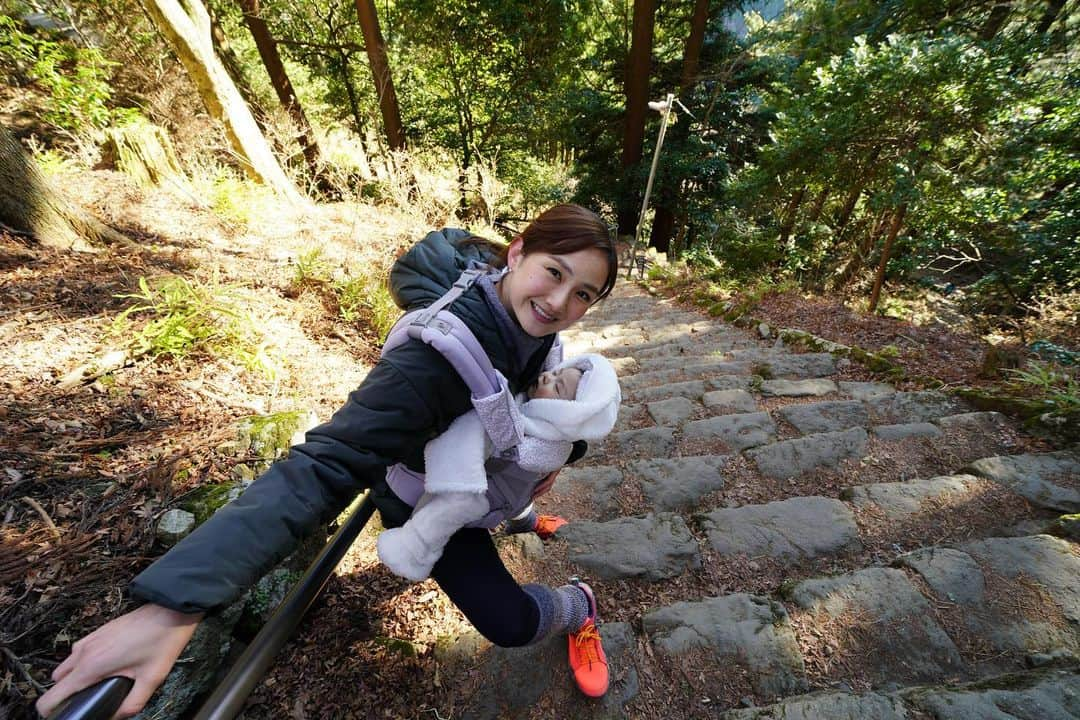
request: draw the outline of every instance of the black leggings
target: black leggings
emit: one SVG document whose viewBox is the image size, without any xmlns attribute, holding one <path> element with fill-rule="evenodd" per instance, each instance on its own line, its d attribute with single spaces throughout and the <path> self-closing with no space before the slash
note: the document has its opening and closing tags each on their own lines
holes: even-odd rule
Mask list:
<svg viewBox="0 0 1080 720">
<path fill-rule="evenodd" d="M 534 637 L 540 624 L 540 611 L 534 599 L 518 584 L 502 562 L 489 531 L 482 528 L 464 528 L 455 533 L 448 542 L 440 559 L 433 568 L 432 577 L 478 631 L 491 642 L 502 647 L 517 647 L 527 645 Z M 384 483 L 372 490 L 385 528 L 398 527 L 408 519 L 412 509 L 393 494 Z"/>
</svg>

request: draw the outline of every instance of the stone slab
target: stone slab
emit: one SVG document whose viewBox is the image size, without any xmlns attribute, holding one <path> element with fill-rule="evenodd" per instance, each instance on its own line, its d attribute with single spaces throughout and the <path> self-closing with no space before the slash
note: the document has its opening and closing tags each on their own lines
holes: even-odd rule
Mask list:
<svg viewBox="0 0 1080 720">
<path fill-rule="evenodd" d="M 779 408 L 780 415 L 803 434 L 809 434 L 838 431 L 856 427 L 864 427 L 869 425 L 869 415 L 863 403 L 858 400 L 821 402 L 799 405 L 791 405 Z"/>
<path fill-rule="evenodd" d="M 866 382 L 840 381 L 839 386 L 840 392 L 847 395 L 853 399 L 863 401 L 894 394 L 897 391 L 892 386 L 885 383 L 875 382 Z"/>
<path fill-rule="evenodd" d="M 554 694 L 563 699 L 560 710 L 566 717 L 625 718 L 624 706 L 636 697 L 640 688 L 640 681 L 634 661 L 637 645 L 632 629 L 627 623 L 600 623 L 599 630 L 609 665 L 610 687 L 604 697 L 599 699 L 585 697 L 577 689 L 572 676 L 566 669 L 566 635 L 556 635 L 533 645 L 515 648 L 487 647 L 476 671 L 483 680 L 484 692 L 476 693 L 460 717 L 470 720 L 494 720 L 505 717 L 525 717 L 546 694 Z"/>
<path fill-rule="evenodd" d="M 764 362 L 773 378 L 807 378 L 828 376 L 836 373 L 836 361 L 830 353 L 807 353 L 775 356 Z"/>
<path fill-rule="evenodd" d="M 802 581 L 791 590 L 791 597 L 798 606 L 812 613 L 803 622 L 817 622 L 836 625 L 837 620 L 866 628 L 866 633 L 847 632 L 843 641 L 845 654 L 857 660 L 874 686 L 893 682 L 909 684 L 913 682 L 932 681 L 957 674 L 964 666 L 955 644 L 934 620 L 931 606 L 901 570 L 873 567 L 848 574 Z"/>
<path fill-rule="evenodd" d="M 635 402 L 648 402 L 675 397 L 682 397 L 696 401 L 702 397 L 706 391 L 705 380 L 692 380 L 683 382 L 673 383 L 637 389 L 626 393 L 626 398 Z"/>
<path fill-rule="evenodd" d="M 570 466 L 560 471 L 553 490 L 560 495 L 567 495 L 575 492 L 589 499 L 595 511 L 595 519 L 604 520 L 613 518 L 620 513 L 616 500 L 617 492 L 623 481 L 623 474 L 618 468 L 609 466 L 597 466 L 575 467 Z"/>
<path fill-rule="evenodd" d="M 841 692 L 822 692 L 790 699 L 766 707 L 731 710 L 721 715 L 722 720 L 913 720 L 901 700 L 894 696 L 874 693 L 856 694 Z"/>
<path fill-rule="evenodd" d="M 945 416 L 937 420 L 936 424 L 947 432 L 964 434 L 975 437 L 984 436 L 992 436 L 1000 433 L 1008 428 L 1008 421 L 1002 413 L 988 411 L 965 413 Z"/>
<path fill-rule="evenodd" d="M 677 576 L 690 569 L 700 568 L 701 562 L 698 545 L 682 517 L 673 513 L 660 513 L 637 517 L 624 517 L 606 522 L 575 522 L 563 527 L 556 536 L 568 542 L 568 559 L 601 579 L 639 578 L 651 581 L 658 581 Z"/>
<path fill-rule="evenodd" d="M 770 416 L 764 412 L 747 413 L 717 416 L 689 422 L 684 428 L 683 438 L 689 440 L 715 440 L 735 451 L 739 451 L 768 443 L 775 439 L 776 427 Z"/>
<path fill-rule="evenodd" d="M 844 491 L 840 497 L 851 502 L 861 510 L 873 505 L 883 510 L 890 520 L 897 520 L 919 513 L 924 507 L 924 503 L 929 500 L 967 492 L 979 484 L 980 480 L 972 475 L 952 475 L 904 482 L 882 483 L 851 487 Z"/>
<path fill-rule="evenodd" d="M 788 380 L 782 379 L 766 380 L 761 383 L 761 392 L 763 396 L 786 397 L 806 397 L 827 395 L 839 391 L 836 383 L 831 380 L 820 378 L 799 380 Z"/>
<path fill-rule="evenodd" d="M 991 538 L 963 544 L 954 548 L 926 548 L 901 556 L 897 562 L 918 572 L 937 596 L 961 606 L 968 630 L 983 637 L 997 650 L 1021 655 L 1061 652 L 1074 656 L 1080 655 L 1080 635 L 1075 631 L 1080 622 L 1080 588 L 1075 581 L 1080 575 L 1080 559 L 1068 541 L 1044 535 L 1009 538 Z M 1001 660 L 1003 670 L 1009 668 L 1009 659 Z M 983 663 L 993 669 L 994 662 Z"/>
<path fill-rule="evenodd" d="M 652 427 L 615 433 L 610 436 L 608 442 L 622 457 L 663 457 L 669 455 L 674 447 L 674 428 Z"/>
<path fill-rule="evenodd" d="M 660 511 L 692 507 L 703 495 L 723 488 L 725 483 L 723 470 L 730 460 L 727 455 L 689 457 L 670 459 L 652 459 L 637 461 L 629 466 L 630 472 L 638 477 L 642 490 L 652 509 Z"/>
<path fill-rule="evenodd" d="M 668 427 L 677 427 L 687 420 L 694 412 L 696 405 L 689 399 L 682 397 L 676 397 L 648 403 L 647 408 L 649 414 L 657 425 Z"/>
<path fill-rule="evenodd" d="M 932 423 L 926 422 L 908 423 L 875 426 L 871 430 L 874 436 L 882 440 L 894 442 L 916 437 L 939 437 L 943 434 L 941 428 Z"/>
<path fill-rule="evenodd" d="M 977 460 L 966 467 L 965 471 L 984 477 L 1006 486 L 1038 506 L 1061 512 L 1080 512 L 1080 492 L 1077 488 L 1080 477 L 1080 458 L 1075 452 L 1059 451 L 1050 453 L 991 457 Z"/>
<path fill-rule="evenodd" d="M 962 404 L 953 398 L 935 391 L 917 391 L 915 392 L 898 392 L 869 400 L 867 404 L 871 419 L 876 424 L 895 424 L 933 421 L 945 416 L 957 413 Z"/>
<path fill-rule="evenodd" d="M 867 432 L 860 427 L 843 431 L 816 434 L 766 445 L 748 450 L 746 454 L 757 464 L 759 470 L 768 477 L 780 479 L 797 476 L 822 467 L 833 466 L 846 459 L 863 457 L 867 443 Z"/>
<path fill-rule="evenodd" d="M 732 389 L 728 390 L 717 390 L 708 392 L 703 396 L 702 401 L 705 406 L 715 413 L 722 412 L 729 414 L 752 413 L 760 410 L 756 400 L 752 394 L 742 389 Z"/>
<path fill-rule="evenodd" d="M 1080 717 L 1080 676 L 1075 669 L 1069 670 L 1061 669 L 1003 676 L 965 686 L 918 688 L 902 692 L 901 697 L 936 720 L 1075 720 Z"/>
<path fill-rule="evenodd" d="M 859 534 L 853 513 L 842 501 L 822 497 L 799 497 L 765 504 L 719 509 L 699 517 L 702 529 L 706 530 L 711 548 L 723 554 L 767 555 L 775 558 L 795 559 L 812 558 L 826 554 L 841 552 L 859 546 Z"/>
<path fill-rule="evenodd" d="M 741 666 L 751 671 L 751 680 L 757 692 L 768 695 L 788 694 L 805 690 L 804 663 L 785 608 L 781 604 L 759 596 L 740 593 L 693 602 L 679 602 L 649 613 L 642 618 L 643 627 L 654 647 L 670 655 L 678 655 L 694 649 L 708 649 L 716 654 L 718 662 L 724 665 Z"/>
</svg>

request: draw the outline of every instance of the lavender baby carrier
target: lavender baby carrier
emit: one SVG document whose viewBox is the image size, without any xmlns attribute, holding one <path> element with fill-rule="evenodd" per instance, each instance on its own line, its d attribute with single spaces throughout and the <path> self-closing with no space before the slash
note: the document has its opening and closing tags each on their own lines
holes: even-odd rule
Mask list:
<svg viewBox="0 0 1080 720">
<path fill-rule="evenodd" d="M 411 339 L 420 340 L 438 351 L 451 365 L 470 389 L 472 405 L 494 447 L 495 454 L 487 461 L 489 514 L 471 526 L 492 528 L 527 506 L 538 477 L 536 473 L 525 470 L 516 465 L 516 447 L 520 441 L 520 415 L 513 395 L 505 379 L 495 370 L 481 344 L 463 321 L 446 308 L 490 269 L 486 265 L 479 264 L 464 271 L 447 292 L 428 307 L 407 313 L 400 318 L 390 332 L 382 349 L 383 355 Z M 414 507 L 423 492 L 424 476 L 399 463 L 388 468 L 387 482 L 397 496 Z"/>
</svg>

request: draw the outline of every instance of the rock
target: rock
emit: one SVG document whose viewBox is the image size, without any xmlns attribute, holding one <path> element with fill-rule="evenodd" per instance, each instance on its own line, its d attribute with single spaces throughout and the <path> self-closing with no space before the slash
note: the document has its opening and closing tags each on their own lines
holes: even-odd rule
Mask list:
<svg viewBox="0 0 1080 720">
<path fill-rule="evenodd" d="M 766 323 L 762 322 L 757 326 L 758 333 L 762 339 L 767 339 L 771 336 L 772 332 L 770 326 Z"/>
<path fill-rule="evenodd" d="M 776 431 L 775 425 L 767 413 L 763 412 L 748 413 L 718 416 L 690 422 L 684 427 L 683 436 L 684 440 L 694 440 L 717 441 L 734 451 L 739 451 L 767 443 L 774 439 Z"/>
<path fill-rule="evenodd" d="M 675 397 L 683 397 L 696 401 L 702 397 L 706 390 L 705 381 L 701 380 L 693 380 L 684 382 L 674 383 L 638 389 L 634 391 L 626 393 L 626 399 L 638 402 L 647 402 Z"/>
<path fill-rule="evenodd" d="M 838 389 L 836 383 L 831 380 L 819 378 L 813 378 L 804 380 L 764 380 L 761 385 L 761 391 L 764 396 L 787 397 L 799 397 L 820 396 L 835 393 Z"/>
<path fill-rule="evenodd" d="M 864 455 L 867 442 L 867 432 L 861 428 L 853 428 L 845 431 L 809 435 L 805 437 L 770 444 L 748 450 L 746 454 L 755 462 L 762 473 L 769 477 L 780 479 L 797 476 L 821 467 L 834 465 L 845 459 L 860 458 Z"/>
<path fill-rule="evenodd" d="M 750 393 L 742 389 L 731 389 L 729 390 L 716 390 L 705 393 L 702 399 L 705 406 L 714 412 L 721 410 L 731 413 L 751 413 L 759 411 L 757 401 Z"/>
<path fill-rule="evenodd" d="M 852 573 L 825 578 L 815 578 L 798 583 L 790 592 L 793 602 L 811 613 L 803 619 L 804 628 L 813 635 L 808 623 L 829 626 L 844 618 L 843 648 L 846 656 L 858 660 L 862 673 L 876 686 L 889 682 L 932 681 L 958 673 L 964 665 L 955 644 L 935 620 L 931 606 L 900 570 L 874 567 Z M 867 628 L 866 632 L 851 632 L 851 624 Z"/>
<path fill-rule="evenodd" d="M 936 720 L 1075 720 L 1080 714 L 1080 676 L 1073 670 L 1054 670 L 1008 675 L 960 687 L 949 686 L 911 689 L 900 694 L 904 700 Z"/>
<path fill-rule="evenodd" d="M 678 427 L 694 413 L 694 405 L 689 399 L 681 397 L 675 397 L 664 400 L 652 402 L 647 404 L 648 413 L 657 425 L 667 427 Z"/>
<path fill-rule="evenodd" d="M 210 690 L 219 667 L 228 654 L 232 642 L 231 632 L 240 614 L 241 607 L 237 602 L 222 612 L 207 615 L 198 625 L 192 637 L 162 684 L 141 712 L 135 716 L 136 720 L 177 720 L 191 716 L 187 711 L 194 701 Z"/>
<path fill-rule="evenodd" d="M 669 455 L 674 447 L 674 428 L 653 427 L 616 433 L 611 435 L 609 441 L 623 457 L 661 457 Z"/>
<path fill-rule="evenodd" d="M 725 483 L 723 470 L 730 460 L 729 456 L 700 456 L 671 459 L 655 459 L 638 461 L 630 465 L 631 472 L 637 475 L 643 491 L 652 508 L 656 510 L 672 510 L 691 506 L 707 493 L 723 488 Z"/>
<path fill-rule="evenodd" d="M 871 399 L 867 403 L 871 421 L 876 424 L 894 424 L 924 422 L 931 422 L 945 416 L 953 414 L 960 408 L 960 403 L 954 399 L 935 391 L 919 391 L 917 392 L 900 392 Z"/>
<path fill-rule="evenodd" d="M 567 700 L 559 708 L 561 717 L 626 718 L 624 706 L 636 697 L 639 691 L 639 678 L 634 662 L 636 644 L 631 627 L 625 623 L 600 623 L 599 629 L 609 666 L 610 688 L 601 699 L 587 698 L 578 691 L 566 666 L 566 639 L 564 635 L 553 636 L 537 644 L 518 648 L 490 647 L 476 671 L 483 680 L 484 691 L 475 694 L 473 702 L 465 708 L 462 717 L 471 720 L 494 720 L 501 717 L 525 717 L 544 695 L 554 694 Z"/>
<path fill-rule="evenodd" d="M 806 690 L 804 663 L 784 605 L 759 596 L 739 593 L 692 602 L 679 602 L 649 613 L 642 618 L 642 623 L 651 643 L 659 650 L 670 655 L 679 655 L 698 648 L 711 649 L 720 665 L 747 668 L 756 691 L 766 695 L 789 694 Z"/>
<path fill-rule="evenodd" d="M 853 399 L 862 401 L 869 400 L 895 394 L 896 390 L 892 386 L 885 383 L 873 382 L 861 382 L 841 381 L 839 384 L 840 391 Z"/>
<path fill-rule="evenodd" d="M 671 512 L 641 517 L 625 517 L 603 523 L 591 522 L 573 522 L 561 529 L 557 537 L 569 543 L 568 559 L 600 579 L 639 578 L 656 581 L 677 576 L 688 570 L 700 567 L 701 563 L 698 545 L 682 517 Z"/>
<path fill-rule="evenodd" d="M 955 548 L 925 548 L 900 557 L 896 562 L 919 572 L 936 595 L 960 606 L 967 631 L 979 635 L 995 649 L 1004 653 L 1051 653 L 1057 650 L 1080 655 L 1080 639 L 1073 628 L 1080 623 L 1080 590 L 1074 581 L 1080 574 L 1080 560 L 1067 541 L 1043 535 L 1013 538 L 994 538 L 966 543 Z M 984 670 L 1015 668 L 1005 657 L 996 662 L 984 661 Z"/>
<path fill-rule="evenodd" d="M 882 509 L 890 521 L 900 520 L 920 512 L 927 500 L 968 492 L 979 485 L 980 479 L 970 475 L 956 475 L 952 476 L 941 476 L 925 480 L 915 480 L 904 482 L 871 484 L 849 488 L 842 495 L 843 499 L 853 502 L 857 507 L 862 508 L 872 505 Z"/>
<path fill-rule="evenodd" d="M 858 401 L 833 401 L 799 405 L 792 405 L 780 408 L 779 412 L 784 419 L 804 434 L 831 432 L 869 425 L 869 416 L 863 404 Z"/>
<path fill-rule="evenodd" d="M 993 437 L 1009 427 L 1005 416 L 997 412 L 974 412 L 946 416 L 935 421 L 942 429 L 948 432 L 968 435 L 974 439 L 985 437 Z"/>
<path fill-rule="evenodd" d="M 1069 515 L 1063 515 L 1053 522 L 1048 529 L 1048 533 L 1071 540 L 1075 542 L 1080 542 L 1080 514 L 1073 514 Z"/>
<path fill-rule="evenodd" d="M 597 519 L 605 520 L 613 518 L 619 514 L 616 498 L 617 491 L 623 481 L 623 473 L 616 467 L 598 466 L 574 467 L 570 466 L 560 471 L 553 489 L 557 494 L 564 495 L 577 491 L 589 499 L 595 511 Z"/>
<path fill-rule="evenodd" d="M 777 558 L 802 559 L 840 552 L 860 546 L 858 530 L 854 516 L 843 502 L 823 497 L 801 497 L 759 505 L 749 505 L 737 508 L 720 509 L 698 517 L 713 549 L 724 554 L 766 555 Z"/>
<path fill-rule="evenodd" d="M 158 522 L 155 533 L 157 540 L 167 547 L 172 547 L 196 527 L 196 519 L 193 513 L 180 509 L 172 509 L 163 514 Z"/>
<path fill-rule="evenodd" d="M 942 435 L 942 431 L 938 426 L 928 422 L 910 423 L 874 426 L 871 430 L 875 437 L 888 441 L 899 441 L 914 437 L 938 437 Z"/>
<path fill-rule="evenodd" d="M 1080 492 L 1073 486 L 1056 482 L 1058 478 L 1080 478 L 1080 458 L 1075 452 L 1060 451 L 1049 453 L 991 457 L 977 460 L 966 467 L 965 471 L 984 477 L 1004 485 L 1040 507 L 1067 513 L 1080 511 Z"/>
<path fill-rule="evenodd" d="M 911 716 L 905 709 L 903 702 L 896 697 L 874 693 L 856 695 L 845 692 L 823 692 L 785 700 L 779 703 L 761 708 L 731 710 L 720 717 L 724 720 L 911 720 Z"/>
<path fill-rule="evenodd" d="M 820 377 L 834 374 L 836 370 L 835 360 L 830 353 L 807 353 L 805 354 L 784 354 L 770 358 L 764 363 L 771 372 L 771 376 L 775 378 L 809 378 Z"/>
</svg>

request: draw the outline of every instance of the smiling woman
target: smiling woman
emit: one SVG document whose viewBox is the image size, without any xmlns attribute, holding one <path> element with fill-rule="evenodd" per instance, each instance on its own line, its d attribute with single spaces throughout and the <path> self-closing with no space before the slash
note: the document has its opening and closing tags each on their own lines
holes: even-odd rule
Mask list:
<svg viewBox="0 0 1080 720">
<path fill-rule="evenodd" d="M 453 422 L 473 409 L 469 389 L 445 359 L 424 342 L 411 340 L 389 350 L 328 423 L 317 428 L 238 497 L 134 579 L 129 592 L 147 604 L 103 626 L 72 647 L 72 654 L 52 674 L 57 684 L 37 701 L 39 711 L 47 715 L 62 699 L 108 676 L 123 675 L 136 681 L 119 714 L 126 717 L 140 710 L 171 667 L 203 615 L 228 606 L 324 519 L 336 515 L 361 492 L 370 489 L 387 529 L 401 526 L 425 506 L 392 482 L 407 475 L 423 485 L 427 441 L 446 432 Z M 566 204 L 548 210 L 530 224 L 500 257 L 463 231 L 448 229 L 429 234 L 396 263 L 390 278 L 396 304 L 405 310 L 426 307 L 453 288 L 463 269 L 482 263 L 494 268 L 454 299 L 451 309 L 472 332 L 513 393 L 523 392 L 547 370 L 557 369 L 561 353 L 555 333 L 572 325 L 613 288 L 617 271 L 613 242 L 602 219 L 585 208 Z M 580 688 L 589 695 L 604 694 L 609 679 L 595 623 L 596 604 L 589 586 L 575 583 L 554 587 L 537 584 L 519 585 L 503 565 L 487 527 L 471 526 L 453 533 L 430 575 L 479 631 L 498 646 L 528 646 L 556 633 L 573 635 L 571 659 Z M 524 504 L 551 486 L 554 473 L 538 479 L 534 473 L 530 484 L 493 512 L 501 520 L 521 520 Z M 529 529 L 540 531 L 533 512 Z"/>
</svg>

